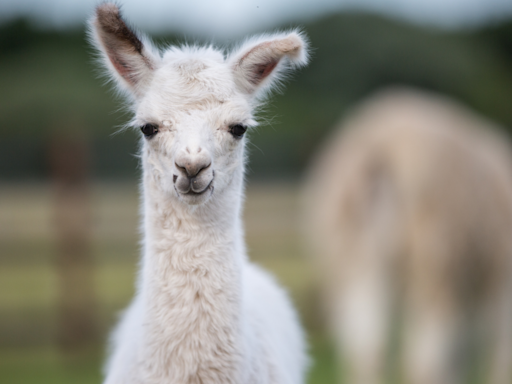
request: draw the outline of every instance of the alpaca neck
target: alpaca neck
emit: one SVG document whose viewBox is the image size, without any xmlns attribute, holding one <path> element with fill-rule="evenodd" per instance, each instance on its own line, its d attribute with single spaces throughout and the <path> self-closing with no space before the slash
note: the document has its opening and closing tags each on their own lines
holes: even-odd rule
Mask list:
<svg viewBox="0 0 512 384">
<path fill-rule="evenodd" d="M 240 346 L 240 321 L 241 265 L 244 255 L 243 237 L 240 217 L 242 177 L 232 182 L 229 188 L 203 206 L 191 207 L 170 198 L 146 177 L 144 185 L 144 200 L 145 216 L 144 220 L 145 250 L 141 287 L 145 310 L 146 340 L 152 352 L 168 358 L 161 363 L 178 367 L 168 374 L 174 376 L 174 380 L 185 383 L 192 382 L 201 376 L 205 378 L 228 372 L 213 365 L 218 364 L 233 368 L 228 376 L 217 378 L 222 382 L 230 383 L 236 375 Z M 188 356 L 195 356 L 191 361 L 185 361 Z"/>
<path fill-rule="evenodd" d="M 163 191 L 157 185 L 146 182 L 143 189 L 144 199 L 144 225 L 145 253 L 144 262 L 157 267 L 164 267 L 156 273 L 165 275 L 177 271 L 192 272 L 202 268 L 233 264 L 238 264 L 244 253 L 243 244 L 243 233 L 241 217 L 242 177 L 234 180 L 220 196 L 212 196 L 211 201 L 201 206 L 188 206 L 183 203 L 169 197 L 167 192 Z"/>
</svg>

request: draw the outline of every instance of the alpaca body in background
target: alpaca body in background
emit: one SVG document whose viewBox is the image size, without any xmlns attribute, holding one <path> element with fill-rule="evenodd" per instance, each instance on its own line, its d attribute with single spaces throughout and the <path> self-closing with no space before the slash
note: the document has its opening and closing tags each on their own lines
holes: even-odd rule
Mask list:
<svg viewBox="0 0 512 384">
<path fill-rule="evenodd" d="M 400 372 L 406 384 L 449 384 L 466 382 L 469 370 L 475 375 L 475 361 L 480 361 L 480 373 L 486 384 L 510 384 L 512 361 L 512 159 L 508 142 L 501 137 L 494 126 L 450 101 L 407 90 L 393 90 L 376 96 L 351 115 L 319 154 L 311 170 L 307 186 L 307 232 L 314 248 L 314 257 L 322 266 L 326 304 L 330 311 L 330 321 L 347 368 L 349 382 L 353 384 L 383 384 L 390 352 L 397 347 L 390 347 L 392 329 L 398 321 Z"/>
<path fill-rule="evenodd" d="M 304 339 L 297 317 L 285 292 L 263 271 L 247 261 L 241 217 L 243 194 L 245 131 L 255 124 L 253 113 L 264 93 L 291 67 L 304 65 L 307 60 L 305 42 L 299 33 L 278 34 L 251 40 L 229 55 L 210 47 L 170 47 L 162 55 L 127 27 L 116 5 L 108 3 L 99 6 L 91 23 L 92 38 L 119 89 L 129 97 L 134 115 L 131 125 L 141 128 L 142 134 L 143 255 L 136 297 L 123 316 L 112 338 L 111 355 L 106 370 L 106 384 L 190 384 L 225 383 L 303 384 L 307 362 Z"/>
</svg>

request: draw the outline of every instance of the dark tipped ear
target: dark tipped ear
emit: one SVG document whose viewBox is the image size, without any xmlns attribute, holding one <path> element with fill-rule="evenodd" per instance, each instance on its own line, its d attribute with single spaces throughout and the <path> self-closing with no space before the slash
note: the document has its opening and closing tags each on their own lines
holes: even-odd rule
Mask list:
<svg viewBox="0 0 512 384">
<path fill-rule="evenodd" d="M 232 66 L 235 79 L 238 86 L 242 91 L 252 95 L 261 95 L 262 91 L 268 90 L 279 80 L 280 76 L 284 74 L 292 67 L 298 67 L 306 65 L 308 60 L 307 43 L 304 37 L 299 32 L 292 32 L 287 34 L 260 37 L 249 41 L 242 46 L 236 53 L 231 55 L 229 61 Z"/>
<path fill-rule="evenodd" d="M 105 3 L 98 6 L 90 24 L 91 26 L 90 30 L 93 42 L 102 54 L 106 65 L 110 72 L 118 81 L 123 88 L 128 89 L 137 96 L 143 93 L 145 87 L 151 79 L 159 61 L 159 55 L 152 52 L 147 41 L 146 42 L 127 26 L 121 15 L 119 7 L 115 4 L 111 3 Z"/>
</svg>

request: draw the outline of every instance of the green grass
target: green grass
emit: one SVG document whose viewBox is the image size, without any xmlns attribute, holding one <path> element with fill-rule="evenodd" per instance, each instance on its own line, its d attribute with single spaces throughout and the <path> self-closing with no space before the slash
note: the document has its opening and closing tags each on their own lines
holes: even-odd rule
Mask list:
<svg viewBox="0 0 512 384">
<path fill-rule="evenodd" d="M 101 383 L 101 374 L 100 369 L 101 365 L 100 358 L 101 354 L 88 352 L 79 356 L 65 357 L 55 349 L 51 348 L 33 348 L 29 349 L 5 351 L 0 354 L 0 382 L 8 384 L 59 384 L 61 383 L 86 384 Z"/>
</svg>

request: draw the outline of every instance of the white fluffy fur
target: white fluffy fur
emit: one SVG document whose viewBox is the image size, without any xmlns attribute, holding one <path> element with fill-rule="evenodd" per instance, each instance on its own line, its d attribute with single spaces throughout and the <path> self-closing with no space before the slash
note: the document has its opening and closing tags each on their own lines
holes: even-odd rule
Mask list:
<svg viewBox="0 0 512 384">
<path fill-rule="evenodd" d="M 98 21 L 98 12 L 119 12 L 113 4 L 100 5 L 91 24 L 93 41 L 104 57 L 110 73 L 132 97 L 134 117 L 132 123 L 138 127 L 148 123 L 157 124 L 159 132 L 153 137 L 142 139 L 143 254 L 136 297 L 125 313 L 112 337 L 110 358 L 106 368 L 105 384 L 197 384 L 201 383 L 288 384 L 303 384 L 307 361 L 304 338 L 296 315 L 286 294 L 267 273 L 247 261 L 241 217 L 243 190 L 245 138 L 236 138 L 228 131 L 233 124 L 255 125 L 253 110 L 257 99 L 287 66 L 286 61 L 302 65 L 306 63 L 305 45 L 300 35 L 294 32 L 250 41 L 226 58 L 223 53 L 211 47 L 170 47 L 163 55 L 151 54 L 149 67 L 142 55 L 155 50 L 145 47 L 142 54 L 126 49 L 126 42 L 120 44 L 126 63 L 137 70 L 136 80 L 123 78 L 109 60 Z M 177 164 L 203 164 L 204 168 L 196 178 L 202 194 L 192 195 L 179 192 L 183 176 Z M 251 81 L 248 64 L 259 65 L 258 57 L 278 61 L 273 72 L 259 82 Z"/>
</svg>

